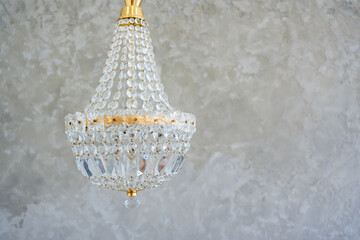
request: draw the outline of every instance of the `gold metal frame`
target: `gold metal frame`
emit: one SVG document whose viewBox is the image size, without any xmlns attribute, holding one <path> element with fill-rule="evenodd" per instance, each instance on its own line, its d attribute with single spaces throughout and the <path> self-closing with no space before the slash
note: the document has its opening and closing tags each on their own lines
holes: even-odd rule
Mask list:
<svg viewBox="0 0 360 240">
<path fill-rule="evenodd" d="M 98 124 L 111 125 L 116 125 L 120 124 L 125 125 L 137 124 L 142 125 L 146 125 L 163 124 L 168 125 L 176 122 L 176 120 L 174 119 L 169 118 L 165 116 L 158 116 L 136 115 L 126 115 L 124 116 L 106 116 L 93 119 L 92 120 L 87 118 L 86 121 L 86 125 L 94 125 Z"/>
</svg>

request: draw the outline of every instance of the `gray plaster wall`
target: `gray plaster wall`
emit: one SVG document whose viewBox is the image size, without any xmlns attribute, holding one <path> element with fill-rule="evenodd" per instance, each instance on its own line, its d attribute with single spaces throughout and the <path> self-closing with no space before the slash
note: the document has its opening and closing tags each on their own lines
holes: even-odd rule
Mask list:
<svg viewBox="0 0 360 240">
<path fill-rule="evenodd" d="M 192 149 L 182 170 L 174 179 L 157 189 L 140 193 L 142 206 L 134 211 L 123 207 L 124 193 L 98 189 L 77 171 L 71 148 L 64 133 L 64 115 L 83 110 L 96 86 L 105 61 L 113 29 L 123 4 L 121 0 L 52 0 L 0 0 L 0 227 L 0 239 L 268 239 L 280 240 L 347 239 L 360 239 L 360 104 L 360 1 L 356 0 L 282 0 L 144 0 L 143 9 L 150 26 L 158 68 L 172 105 L 184 111 L 194 113 L 198 120 L 198 129 L 192 140 Z"/>
</svg>

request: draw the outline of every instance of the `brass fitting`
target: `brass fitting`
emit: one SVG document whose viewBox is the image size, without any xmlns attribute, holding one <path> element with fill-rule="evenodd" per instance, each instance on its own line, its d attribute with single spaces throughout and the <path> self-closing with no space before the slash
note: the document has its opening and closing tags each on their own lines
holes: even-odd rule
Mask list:
<svg viewBox="0 0 360 240">
<path fill-rule="evenodd" d="M 144 16 L 143 11 L 140 7 L 142 0 L 125 0 L 125 2 L 126 6 L 122 8 L 120 16 L 120 19 L 127 18 L 135 18 L 144 19 Z"/>
<path fill-rule="evenodd" d="M 137 195 L 137 190 L 136 189 L 132 190 L 130 188 L 127 192 L 127 196 L 130 197 L 136 197 Z"/>
</svg>

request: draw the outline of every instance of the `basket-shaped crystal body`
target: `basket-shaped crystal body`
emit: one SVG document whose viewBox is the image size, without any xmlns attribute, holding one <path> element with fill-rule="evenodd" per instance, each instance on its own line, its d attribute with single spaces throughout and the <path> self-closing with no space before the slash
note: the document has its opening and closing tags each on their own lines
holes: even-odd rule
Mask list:
<svg viewBox="0 0 360 240">
<path fill-rule="evenodd" d="M 157 73 L 148 25 L 144 20 L 129 18 L 118 20 L 116 26 L 104 70 L 94 95 L 83 113 L 70 114 L 65 117 L 65 128 L 75 156 L 78 169 L 94 183 L 102 187 L 123 191 L 148 189 L 158 186 L 178 172 L 190 147 L 190 139 L 195 131 L 196 120 L 194 115 L 177 111 L 169 104 L 167 95 Z"/>
</svg>

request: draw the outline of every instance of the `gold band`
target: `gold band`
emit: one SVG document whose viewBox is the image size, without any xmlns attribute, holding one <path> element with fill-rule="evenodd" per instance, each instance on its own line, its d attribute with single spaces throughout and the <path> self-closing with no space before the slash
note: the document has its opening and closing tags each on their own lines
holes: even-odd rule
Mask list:
<svg viewBox="0 0 360 240">
<path fill-rule="evenodd" d="M 86 125 L 94 125 L 98 124 L 111 125 L 116 125 L 120 124 L 127 125 L 136 124 L 145 125 L 164 124 L 166 125 L 171 124 L 176 122 L 176 120 L 175 119 L 171 119 L 165 116 L 158 116 L 136 115 L 126 115 L 124 116 L 106 116 L 93 119 L 92 120 L 87 118 L 86 121 Z"/>
<path fill-rule="evenodd" d="M 120 26 L 128 26 L 133 25 L 135 27 L 136 26 L 140 26 L 140 27 L 144 25 L 140 24 L 132 23 L 129 23 L 125 24 L 120 24 Z M 120 19 L 120 18 L 119 17 L 119 19 Z"/>
</svg>

